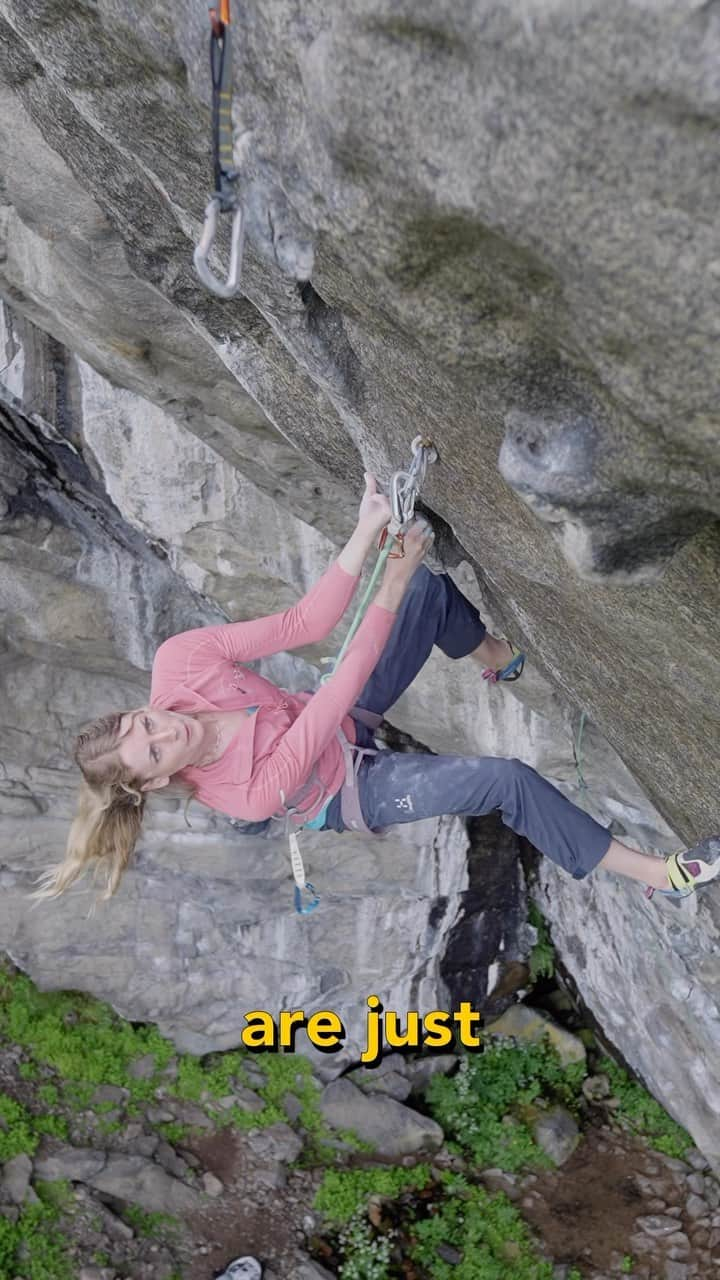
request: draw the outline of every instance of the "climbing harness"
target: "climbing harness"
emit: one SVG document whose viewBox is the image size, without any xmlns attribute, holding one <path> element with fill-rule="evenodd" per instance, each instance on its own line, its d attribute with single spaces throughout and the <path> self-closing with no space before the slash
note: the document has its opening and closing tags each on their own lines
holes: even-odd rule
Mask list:
<svg viewBox="0 0 720 1280">
<path fill-rule="evenodd" d="M 332 670 L 322 677 L 321 684 L 329 680 L 337 669 L 366 612 L 379 575 L 389 555 L 403 555 L 403 536 L 413 521 L 416 503 L 429 464 L 437 460 L 437 452 L 432 443 L 419 435 L 411 442 L 412 460 L 408 470 L 394 473 L 390 485 L 392 518 L 379 540 L 379 553 L 370 580 L 336 659 L 322 659 L 332 663 Z M 305 824 L 290 832 L 290 817 L 301 813 L 300 804 L 320 782 L 315 769 L 310 777 L 288 805 L 282 792 L 283 812 L 275 817 L 285 819 L 289 840 L 291 864 L 295 883 L 294 901 L 297 914 L 308 914 L 316 908 L 320 899 L 313 885 L 306 878 L 297 832 Z M 376 754 L 376 749 L 350 743 L 339 726 L 336 732 L 342 749 L 345 768 L 345 782 L 341 790 L 341 812 L 344 825 L 350 829 L 380 836 L 383 831 L 372 831 L 366 825 L 361 810 L 358 785 L 359 768 L 364 757 Z M 382 715 L 353 706 L 348 713 L 372 729 L 377 729 L 382 721 Z M 310 901 L 303 903 L 303 893 L 311 895 Z M 392 553 L 393 543 L 398 545 L 400 551 Z"/>
<path fill-rule="evenodd" d="M 230 20 L 230 0 L 220 0 L 220 9 L 210 8 L 211 35 L 210 44 L 210 63 L 212 86 L 212 137 L 215 190 L 206 207 L 203 232 L 194 253 L 194 263 L 198 276 L 207 288 L 222 298 L 230 298 L 237 292 L 241 269 L 244 227 L 242 206 L 237 185 L 239 173 L 233 166 L 232 69 Z M 224 282 L 213 273 L 208 264 L 207 259 L 215 239 L 218 215 L 222 213 L 232 213 L 230 263 L 227 277 Z"/>
</svg>

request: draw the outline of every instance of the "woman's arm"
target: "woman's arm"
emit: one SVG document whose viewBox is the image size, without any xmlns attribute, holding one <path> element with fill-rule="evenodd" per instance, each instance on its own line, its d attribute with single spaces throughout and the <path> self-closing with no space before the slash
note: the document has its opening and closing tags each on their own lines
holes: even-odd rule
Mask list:
<svg viewBox="0 0 720 1280">
<path fill-rule="evenodd" d="M 281 791 L 287 801 L 308 777 L 313 766 L 331 741 L 342 721 L 356 701 L 380 657 L 395 622 L 395 616 L 413 574 L 429 549 L 433 534 L 427 527 L 416 526 L 405 536 L 405 558 L 388 560 L 380 588 L 348 648 L 341 664 L 329 680 L 318 689 L 268 758 L 263 760 L 253 775 L 248 795 L 251 807 L 250 817 L 259 818 L 275 813 L 283 803 Z"/>
<path fill-rule="evenodd" d="M 171 678 L 182 681 L 190 679 L 191 668 L 204 667 L 210 661 L 220 658 L 245 662 L 320 641 L 327 637 L 340 620 L 352 599 L 363 564 L 380 531 L 390 519 L 390 506 L 387 498 L 377 493 L 375 478 L 366 474 L 366 488 L 361 503 L 356 528 L 338 557 L 305 596 L 287 610 L 253 620 L 199 628 L 173 635 L 157 649 L 153 671 L 153 688 L 156 684 L 156 666 L 159 682 L 166 686 Z"/>
</svg>

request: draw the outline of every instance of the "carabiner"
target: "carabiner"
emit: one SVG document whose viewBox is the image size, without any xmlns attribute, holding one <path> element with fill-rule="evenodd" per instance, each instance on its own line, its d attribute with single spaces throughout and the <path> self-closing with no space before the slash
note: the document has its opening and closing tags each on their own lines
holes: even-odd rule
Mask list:
<svg viewBox="0 0 720 1280">
<path fill-rule="evenodd" d="M 414 516 L 415 503 L 426 475 L 427 465 L 437 460 L 437 451 L 431 443 L 419 435 L 413 440 L 411 447 L 413 456 L 411 464 L 407 471 L 399 470 L 393 474 L 390 484 L 390 498 L 392 513 L 392 519 L 388 527 L 389 533 L 396 538 L 407 530 Z"/>
<path fill-rule="evenodd" d="M 202 234 L 193 256 L 195 268 L 199 277 L 205 286 L 218 296 L 226 299 L 233 297 L 238 290 L 241 270 L 244 232 L 244 222 L 242 206 L 239 201 L 229 206 L 217 194 L 210 199 L 205 210 L 205 220 Z M 233 214 L 231 233 L 230 265 L 227 277 L 224 282 L 211 271 L 207 261 L 216 234 L 218 213 L 231 210 Z"/>
</svg>

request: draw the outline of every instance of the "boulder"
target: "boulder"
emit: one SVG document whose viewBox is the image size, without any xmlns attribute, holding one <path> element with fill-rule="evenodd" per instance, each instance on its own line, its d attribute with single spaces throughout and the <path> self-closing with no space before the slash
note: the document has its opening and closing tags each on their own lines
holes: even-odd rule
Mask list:
<svg viewBox="0 0 720 1280">
<path fill-rule="evenodd" d="M 361 1140 L 371 1143 L 377 1155 L 390 1159 L 395 1159 L 416 1153 L 437 1151 L 443 1143 L 443 1132 L 438 1124 L 392 1098 L 379 1093 L 365 1094 L 348 1079 L 344 1078 L 327 1084 L 320 1099 L 320 1108 L 324 1117 L 335 1129 L 351 1129 Z"/>
</svg>

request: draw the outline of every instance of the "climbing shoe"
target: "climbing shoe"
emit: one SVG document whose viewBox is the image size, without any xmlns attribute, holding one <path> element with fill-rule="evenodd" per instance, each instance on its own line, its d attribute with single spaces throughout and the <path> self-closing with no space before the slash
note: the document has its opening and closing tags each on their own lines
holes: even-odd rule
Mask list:
<svg viewBox="0 0 720 1280">
<path fill-rule="evenodd" d="M 646 897 L 651 898 L 656 892 L 664 896 L 678 898 L 690 896 L 700 885 L 710 882 L 720 875 L 720 834 L 706 838 L 688 850 L 678 852 L 670 855 L 665 859 L 668 878 L 672 887 L 668 889 L 654 889 L 650 887 L 646 890 Z"/>
<path fill-rule="evenodd" d="M 243 1256 L 231 1262 L 223 1273 L 216 1280 L 262 1280 L 262 1266 L 255 1258 L 248 1256 Z"/>
<path fill-rule="evenodd" d="M 503 682 L 512 682 L 519 679 L 524 669 L 525 661 L 525 654 L 516 646 L 509 641 L 512 654 L 510 661 L 500 669 L 485 668 L 482 673 L 482 678 L 490 683 Z"/>
</svg>

